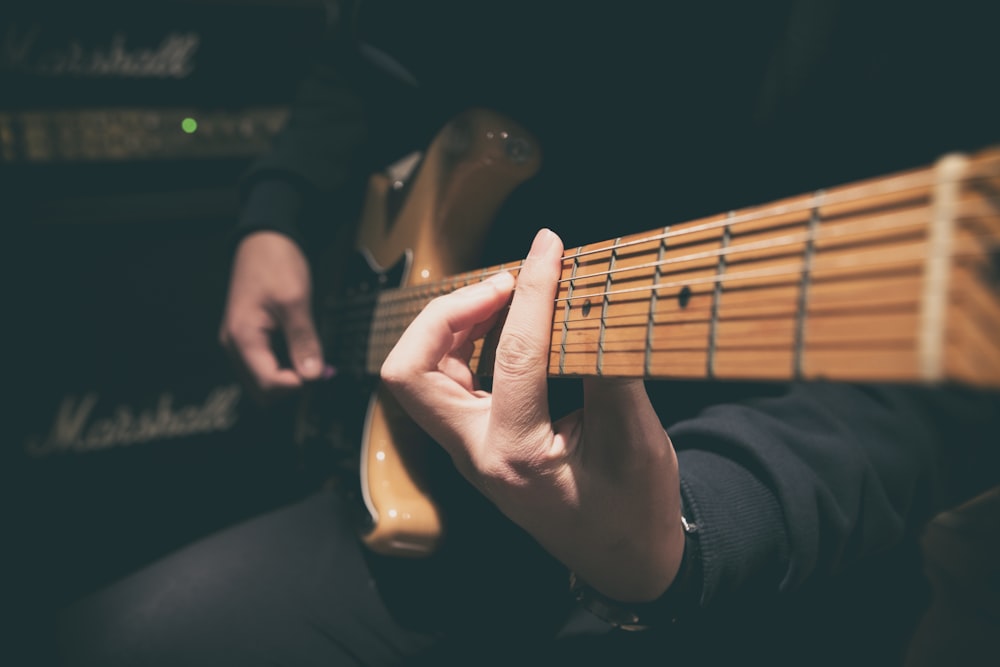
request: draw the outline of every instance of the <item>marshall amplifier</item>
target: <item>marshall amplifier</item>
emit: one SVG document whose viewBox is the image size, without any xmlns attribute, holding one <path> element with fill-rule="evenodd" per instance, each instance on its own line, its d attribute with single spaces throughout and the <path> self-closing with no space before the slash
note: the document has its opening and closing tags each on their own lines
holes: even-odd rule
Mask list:
<svg viewBox="0 0 1000 667">
<path fill-rule="evenodd" d="M 0 217 L 14 249 L 8 305 L 8 386 L 0 467 L 8 474 L 12 528 L 4 554 L 13 560 L 4 589 L 25 622 L 202 535 L 301 495 L 317 481 L 302 465 L 292 444 L 292 402 L 263 410 L 248 399 L 216 340 L 228 276 L 238 177 L 278 131 L 328 20 L 320 3 L 291 1 L 36 2 L 0 6 Z"/>
</svg>

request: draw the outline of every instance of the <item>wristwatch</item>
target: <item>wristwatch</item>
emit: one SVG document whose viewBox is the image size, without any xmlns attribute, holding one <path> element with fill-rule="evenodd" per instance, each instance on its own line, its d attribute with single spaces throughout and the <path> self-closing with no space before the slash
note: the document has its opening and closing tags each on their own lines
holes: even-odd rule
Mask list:
<svg viewBox="0 0 1000 667">
<path fill-rule="evenodd" d="M 702 572 L 699 546 L 697 537 L 698 525 L 681 516 L 685 539 L 682 559 L 677 575 L 665 593 L 659 599 L 642 603 L 624 603 L 605 596 L 589 586 L 575 572 L 570 572 L 570 590 L 578 604 L 613 627 L 628 631 L 639 631 L 673 624 L 681 617 L 697 609 L 702 591 Z"/>
</svg>

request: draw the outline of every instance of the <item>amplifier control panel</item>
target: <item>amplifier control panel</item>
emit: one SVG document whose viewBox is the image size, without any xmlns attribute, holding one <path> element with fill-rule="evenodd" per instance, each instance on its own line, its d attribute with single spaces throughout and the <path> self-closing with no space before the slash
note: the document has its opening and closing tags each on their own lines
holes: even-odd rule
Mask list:
<svg viewBox="0 0 1000 667">
<path fill-rule="evenodd" d="M 266 150 L 275 134 L 283 127 L 288 115 L 288 107 L 256 107 L 233 111 L 201 110 L 194 108 L 118 108 L 0 112 L 0 161 L 11 163 L 37 163 L 175 160 L 253 157 Z"/>
</svg>

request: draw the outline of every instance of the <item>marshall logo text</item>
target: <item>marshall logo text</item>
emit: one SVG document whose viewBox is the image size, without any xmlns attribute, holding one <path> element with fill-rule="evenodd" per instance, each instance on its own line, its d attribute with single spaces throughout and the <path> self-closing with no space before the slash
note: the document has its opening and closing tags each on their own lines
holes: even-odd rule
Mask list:
<svg viewBox="0 0 1000 667">
<path fill-rule="evenodd" d="M 28 438 L 25 451 L 32 457 L 42 457 L 61 452 L 83 452 L 137 444 L 146 442 L 230 430 L 237 422 L 237 408 L 241 395 L 241 387 L 237 384 L 213 388 L 201 404 L 174 406 L 174 396 L 168 392 L 161 393 L 154 407 L 140 410 L 126 404 L 115 405 L 103 418 L 92 418 L 100 397 L 92 392 L 81 397 L 68 396 L 64 398 L 57 412 L 51 431 L 46 439 Z"/>
<path fill-rule="evenodd" d="M 43 76 L 68 76 L 98 78 L 106 77 L 133 78 L 184 79 L 194 71 L 194 55 L 201 43 L 201 37 L 195 32 L 167 34 L 156 47 L 128 47 L 126 34 L 115 33 L 107 45 L 85 46 L 78 40 L 70 38 L 66 44 L 41 47 L 41 31 L 37 27 L 20 32 L 12 26 L 4 36 L 0 51 L 0 69 Z"/>
</svg>

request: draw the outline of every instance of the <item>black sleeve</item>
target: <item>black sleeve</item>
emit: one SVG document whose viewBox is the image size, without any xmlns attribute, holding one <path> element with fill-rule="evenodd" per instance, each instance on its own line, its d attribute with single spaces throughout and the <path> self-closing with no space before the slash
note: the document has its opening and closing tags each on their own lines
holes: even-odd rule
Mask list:
<svg viewBox="0 0 1000 667">
<path fill-rule="evenodd" d="M 333 238 L 337 227 L 357 218 L 367 178 L 387 149 L 403 133 L 416 96 L 416 82 L 402 79 L 377 60 L 355 32 L 354 4 L 348 0 L 329 3 L 338 18 L 321 45 L 317 46 L 310 71 L 300 85 L 285 126 L 276 137 L 269 152 L 258 158 L 241 180 L 240 189 L 242 207 L 236 233 L 238 239 L 255 230 L 270 229 L 288 234 L 307 250 Z"/>
<path fill-rule="evenodd" d="M 685 507 L 697 525 L 703 578 L 702 607 L 744 589 L 782 591 L 794 590 L 815 575 L 834 574 L 895 546 L 907 535 L 914 535 L 932 513 L 997 483 L 997 448 L 990 443 L 997 425 L 1000 402 L 995 395 L 952 389 L 873 387 L 818 383 L 795 385 L 786 395 L 711 407 L 698 416 L 667 428 L 678 452 Z"/>
<path fill-rule="evenodd" d="M 310 245 L 313 220 L 324 216 L 318 210 L 335 208 L 336 201 L 357 195 L 356 188 L 352 188 L 351 178 L 363 156 L 367 133 L 363 94 L 358 82 L 358 53 L 348 28 L 342 26 L 332 30 L 325 42 L 316 49 L 314 62 L 307 77 L 300 85 L 285 126 L 275 139 L 270 151 L 257 159 L 242 179 L 240 186 L 242 209 L 236 232 L 237 240 L 254 230 L 271 229 L 288 234 L 304 247 Z"/>
</svg>

